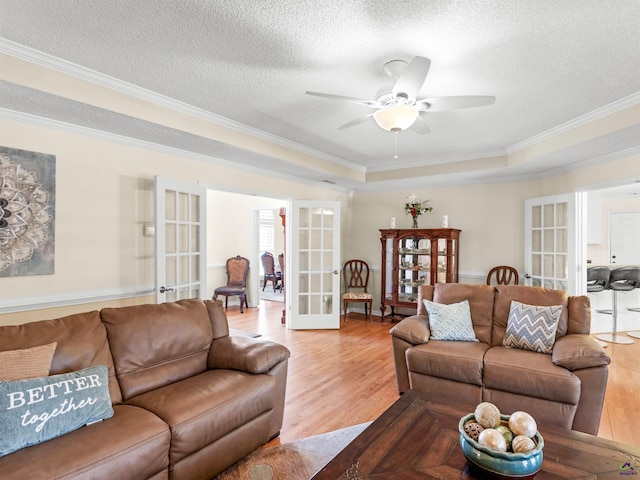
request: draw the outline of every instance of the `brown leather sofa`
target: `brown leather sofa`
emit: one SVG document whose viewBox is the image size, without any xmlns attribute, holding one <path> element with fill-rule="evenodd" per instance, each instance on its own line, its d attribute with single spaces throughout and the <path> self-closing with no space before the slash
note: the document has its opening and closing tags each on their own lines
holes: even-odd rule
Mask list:
<svg viewBox="0 0 640 480">
<path fill-rule="evenodd" d="M 427 393 L 434 402 L 461 402 L 473 405 L 486 401 L 493 403 L 505 414 L 520 410 L 528 411 L 537 421 L 597 435 L 605 395 L 610 359 L 600 345 L 588 335 L 590 331 L 590 304 L 587 296 L 569 296 L 566 292 L 526 286 L 499 286 L 438 283 L 434 286 L 422 286 L 419 290 L 418 310 L 416 315 L 404 319 L 391 329 L 393 351 L 398 388 L 401 394 L 410 388 Z M 552 355 L 502 346 L 512 300 L 531 305 L 544 306 L 563 305 Z M 427 299 L 437 303 L 448 304 L 469 300 L 474 333 L 480 342 L 441 341 L 429 340 L 430 335 L 427 311 L 422 299 Z"/>
<path fill-rule="evenodd" d="M 50 374 L 65 373 L 96 365 L 106 365 L 109 373 L 109 389 L 115 414 L 107 420 L 81 428 L 48 441 L 0 457 L 0 476 L 4 478 L 32 479 L 209 479 L 277 435 L 282 425 L 289 351 L 283 346 L 261 339 L 229 336 L 227 319 L 221 302 L 192 299 L 170 303 L 106 309 L 21 325 L 0 327 L 0 351 L 16 350 L 57 341 Z"/>
</svg>

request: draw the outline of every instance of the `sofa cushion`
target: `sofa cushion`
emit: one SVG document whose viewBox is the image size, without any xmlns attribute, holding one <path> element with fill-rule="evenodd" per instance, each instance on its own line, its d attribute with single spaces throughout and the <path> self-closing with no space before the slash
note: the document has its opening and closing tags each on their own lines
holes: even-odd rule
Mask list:
<svg viewBox="0 0 640 480">
<path fill-rule="evenodd" d="M 522 349 L 540 353 L 548 354 L 552 353 L 558 321 L 563 308 L 562 305 L 556 306 L 549 306 L 543 307 L 524 304 L 516 301 L 512 301 L 508 321 L 506 332 L 503 341 L 503 346 Z"/>
<path fill-rule="evenodd" d="M 114 414 L 110 419 L 87 426 L 40 444 L 29 447 L 0 458 L 0 472 L 9 472 L 10 478 L 35 480 L 90 478 L 94 480 L 110 480 L 124 478 L 147 479 L 168 468 L 168 455 L 170 439 L 170 432 L 166 423 L 152 413 L 138 407 L 125 405 L 113 405 Z"/>
<path fill-rule="evenodd" d="M 433 301 L 437 303 L 448 304 L 458 303 L 465 300 L 469 301 L 473 326 L 476 338 L 481 342 L 491 344 L 492 319 L 495 291 L 494 286 L 474 284 L 437 283 L 434 287 Z"/>
<path fill-rule="evenodd" d="M 168 424 L 171 430 L 170 466 L 184 458 L 210 444 L 241 426 L 276 408 L 274 391 L 276 379 L 271 375 L 253 375 L 238 371 L 218 369 L 206 372 L 159 388 L 129 399 L 128 403 L 142 407 L 156 414 Z M 262 444 L 269 439 L 264 438 Z"/>
<path fill-rule="evenodd" d="M 53 342 L 45 345 L 35 346 L 30 348 L 6 351 L 0 351 L 0 381 L 8 381 L 48 376 L 57 343 Z"/>
<path fill-rule="evenodd" d="M 577 405 L 580 399 L 581 385 L 580 379 L 566 369 L 553 364 L 551 355 L 546 355 L 529 351 L 500 347 L 492 347 L 486 353 L 484 359 L 484 388 L 504 391 L 573 405 Z M 526 410 L 526 404 L 521 408 Z"/>
<path fill-rule="evenodd" d="M 430 340 L 441 340 L 477 342 L 473 328 L 469 304 L 468 300 L 452 304 L 439 304 L 425 299 L 423 301 L 428 313 L 429 325 L 431 332 Z"/>
<path fill-rule="evenodd" d="M 0 326 L 0 351 L 21 349 L 56 342 L 57 346 L 51 364 L 50 375 L 71 372 L 98 365 L 105 365 L 109 373 L 109 388 L 112 403 L 116 404 L 122 402 L 122 396 L 116 376 L 112 355 L 110 350 L 105 327 L 100 320 L 99 311 L 93 311 L 67 316 L 56 319 L 33 322 L 12 326 Z"/>
<path fill-rule="evenodd" d="M 512 301 L 514 300 L 528 305 L 547 306 L 562 305 L 563 307 L 556 331 L 556 338 L 563 336 L 567 333 L 568 323 L 568 293 L 564 291 L 519 285 L 497 285 L 493 313 L 493 326 L 492 345 L 497 346 L 502 346 L 507 324 Z"/>
<path fill-rule="evenodd" d="M 121 386 L 123 397 L 127 399 L 201 373 L 207 370 L 207 358 L 212 339 L 211 321 L 207 309 L 201 299 L 189 299 L 171 303 L 145 305 L 102 309 L 100 313 L 107 330 L 117 374 Z"/>
<path fill-rule="evenodd" d="M 410 372 L 415 372 L 425 375 L 442 378 L 459 382 L 477 385 L 482 385 L 483 367 L 483 356 L 490 345 L 481 342 L 436 341 L 429 342 L 409 348 L 406 352 L 407 367 Z"/>
<path fill-rule="evenodd" d="M 105 366 L 94 366 L 77 372 L 22 380 L 0 382 L 0 457 L 23 448 L 43 442 L 75 430 L 89 424 L 109 418 L 114 414 L 109 394 L 107 370 Z"/>
</svg>

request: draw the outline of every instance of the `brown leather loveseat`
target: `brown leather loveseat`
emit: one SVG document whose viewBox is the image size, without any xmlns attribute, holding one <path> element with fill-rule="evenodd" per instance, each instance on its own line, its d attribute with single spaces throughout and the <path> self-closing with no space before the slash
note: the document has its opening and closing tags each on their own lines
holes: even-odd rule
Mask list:
<svg viewBox="0 0 640 480">
<path fill-rule="evenodd" d="M 588 335 L 590 331 L 590 304 L 587 296 L 569 296 L 566 292 L 526 286 L 499 286 L 438 283 L 434 286 L 422 286 L 419 291 L 418 310 L 416 315 L 404 319 L 391 329 L 396 375 L 400 394 L 411 388 L 426 393 L 436 402 L 460 402 L 473 405 L 486 401 L 493 403 L 505 414 L 520 410 L 528 411 L 537 421 L 597 435 L 605 394 L 610 360 L 600 345 Z M 528 305 L 541 306 L 562 305 L 552 352 L 548 354 L 503 346 L 512 300 Z M 430 340 L 428 313 L 422 299 L 448 305 L 468 300 L 474 332 L 478 342 Z"/>
<path fill-rule="evenodd" d="M 266 340 L 229 335 L 227 319 L 221 302 L 192 299 L 171 303 L 105 309 L 55 319 L 0 328 L 0 353 L 57 342 L 50 370 L 51 375 L 75 371 L 97 365 L 107 366 L 109 391 L 114 412 L 112 417 L 38 444 L 21 449 L 0 458 L 1 478 L 32 479 L 88 478 L 93 479 L 209 479 L 277 435 L 282 425 L 289 351 L 285 347 Z"/>
</svg>

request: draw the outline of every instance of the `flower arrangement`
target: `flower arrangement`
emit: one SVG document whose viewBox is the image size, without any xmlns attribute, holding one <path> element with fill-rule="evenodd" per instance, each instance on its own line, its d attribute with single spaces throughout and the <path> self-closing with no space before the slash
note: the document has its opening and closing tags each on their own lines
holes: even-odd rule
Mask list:
<svg viewBox="0 0 640 480">
<path fill-rule="evenodd" d="M 413 192 L 407 196 L 405 206 L 405 212 L 411 216 L 413 221 L 412 228 L 418 228 L 417 217 L 426 212 L 432 211 L 433 207 L 428 206 L 429 200 L 423 201 L 418 201 L 416 196 Z"/>
</svg>

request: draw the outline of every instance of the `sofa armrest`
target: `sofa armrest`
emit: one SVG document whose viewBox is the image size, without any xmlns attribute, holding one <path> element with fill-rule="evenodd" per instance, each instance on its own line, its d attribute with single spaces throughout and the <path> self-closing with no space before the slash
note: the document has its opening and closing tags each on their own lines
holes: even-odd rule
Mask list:
<svg viewBox="0 0 640 480">
<path fill-rule="evenodd" d="M 572 371 L 581 369 L 609 365 L 610 359 L 602 347 L 592 338 L 585 334 L 568 334 L 556 340 L 552 353 L 552 361 L 554 365 L 560 366 Z"/>
<path fill-rule="evenodd" d="M 208 358 L 208 369 L 217 369 L 215 368 L 238 370 L 254 374 L 262 374 L 266 373 L 278 364 L 288 359 L 291 352 L 285 347 L 277 343 L 262 339 L 243 337 L 234 337 L 226 336 L 213 341 Z"/>
<path fill-rule="evenodd" d="M 404 319 L 397 324 L 389 331 L 392 336 L 398 337 L 414 345 L 428 343 L 430 336 L 430 331 L 427 315 L 414 315 Z"/>
</svg>

